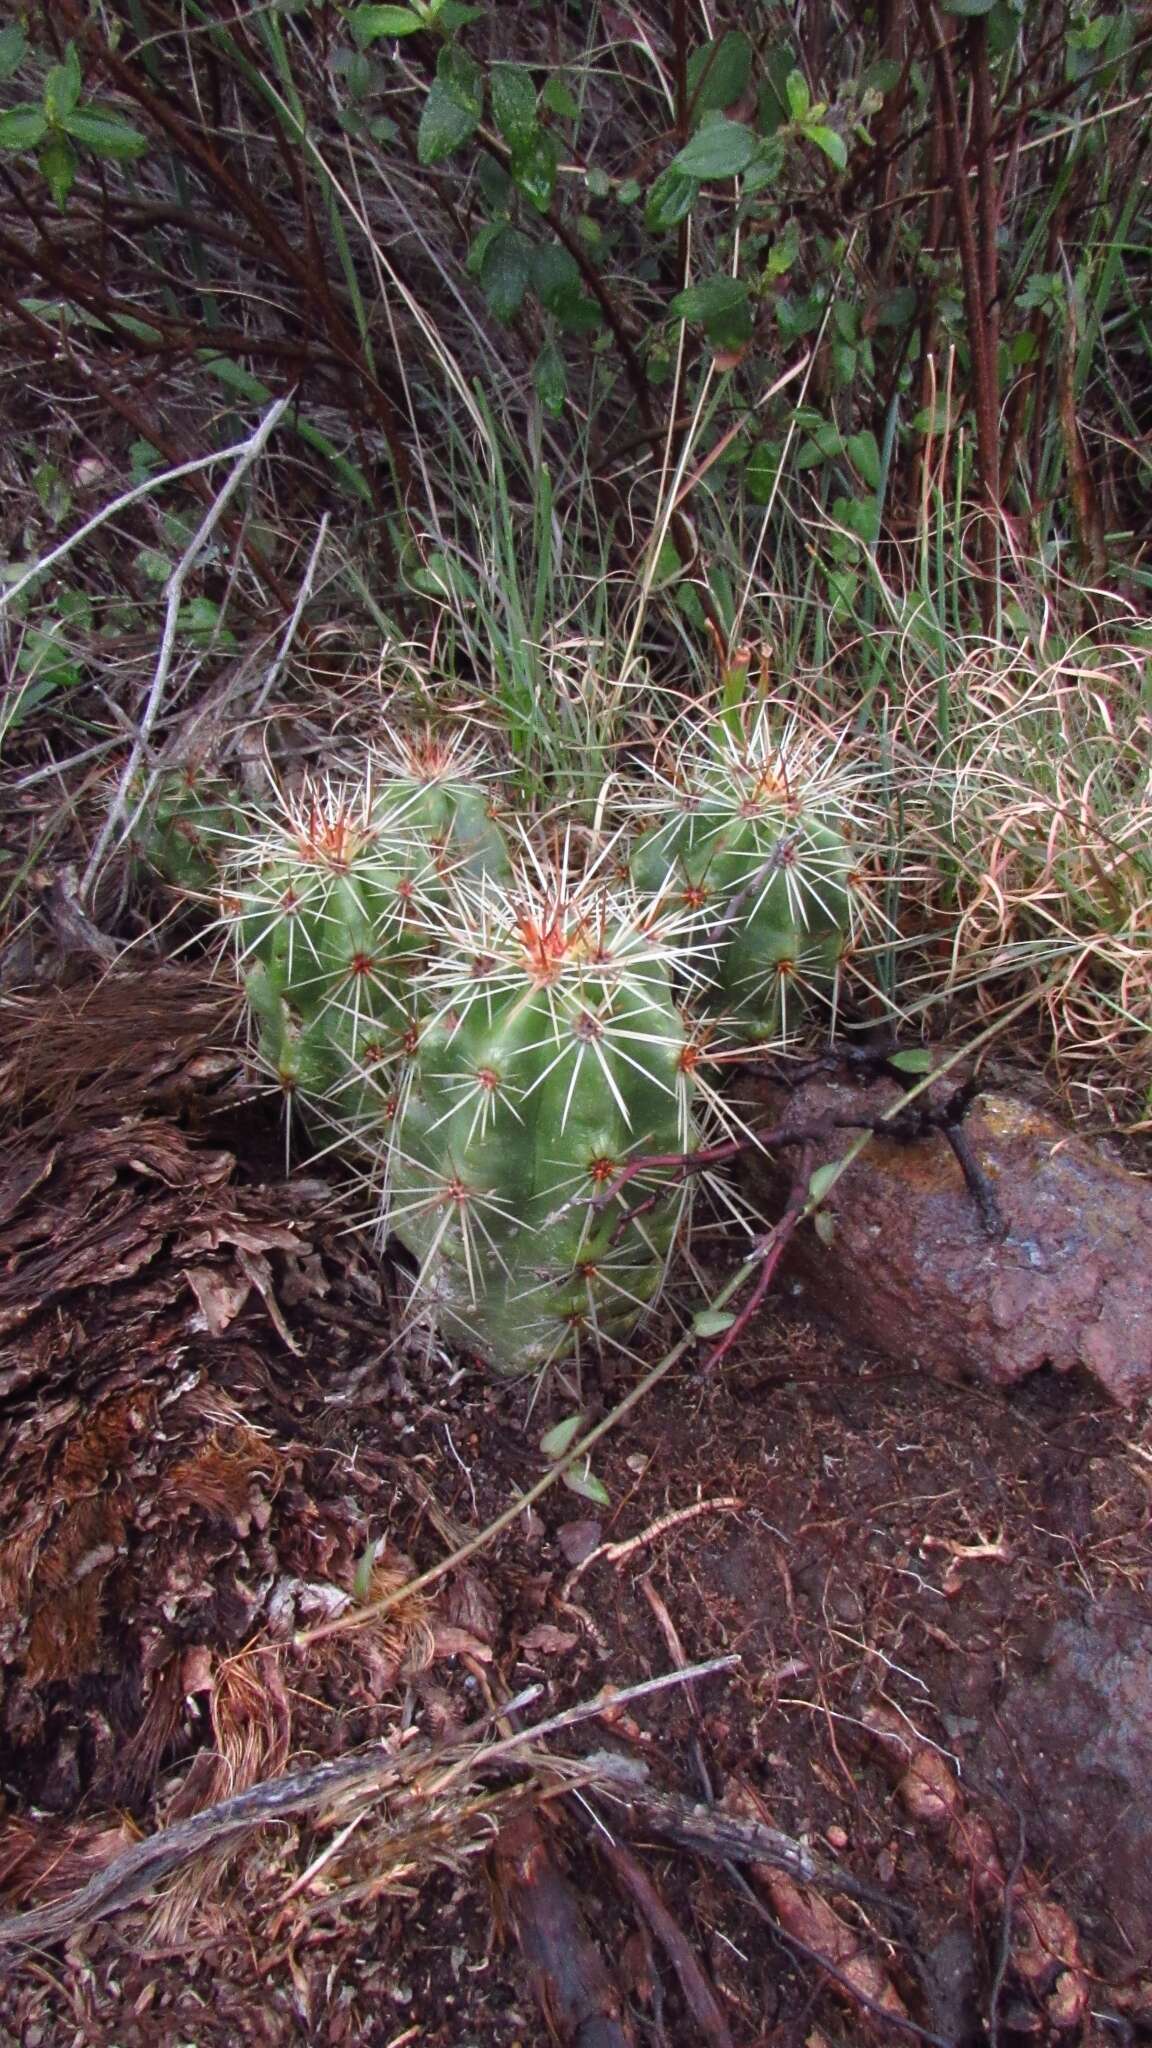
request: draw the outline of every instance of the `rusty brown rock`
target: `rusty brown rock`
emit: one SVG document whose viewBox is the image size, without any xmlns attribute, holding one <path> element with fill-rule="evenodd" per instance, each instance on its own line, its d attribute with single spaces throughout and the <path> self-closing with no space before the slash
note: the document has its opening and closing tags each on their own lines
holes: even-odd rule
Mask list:
<svg viewBox="0 0 1152 2048">
<path fill-rule="evenodd" d="M 876 1137 L 834 1186 L 825 1204 L 836 1228 L 827 1247 L 806 1227 L 791 1258 L 816 1298 L 850 1334 L 937 1376 L 1007 1387 L 1046 1365 L 1062 1373 L 1082 1366 L 1125 1408 L 1152 1389 L 1152 1185 L 1038 1109 L 1012 1096 L 989 1094 L 979 1098 L 963 1122 L 972 1153 L 992 1188 L 1007 1230 L 1002 1240 L 989 1237 L 952 1148 L 941 1134 L 908 1144 Z M 799 1089 L 782 1108 L 780 1095 L 765 1096 L 765 1113 L 792 1126 L 823 1118 L 877 1117 L 900 1098 L 896 1083 L 862 1085 L 820 1080 Z M 846 1128 L 819 1144 L 819 1163 L 844 1156 L 854 1133 Z M 772 1179 L 772 1167 L 752 1166 L 752 1181 Z"/>
</svg>

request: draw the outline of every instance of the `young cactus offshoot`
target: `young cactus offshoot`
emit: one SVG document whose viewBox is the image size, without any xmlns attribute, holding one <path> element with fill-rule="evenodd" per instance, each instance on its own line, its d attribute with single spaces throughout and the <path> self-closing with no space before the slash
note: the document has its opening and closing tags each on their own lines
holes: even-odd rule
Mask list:
<svg viewBox="0 0 1152 2048">
<path fill-rule="evenodd" d="M 688 741 L 672 782 L 653 776 L 654 788 L 639 806 L 647 827 L 634 846 L 630 868 L 637 887 L 655 899 L 696 911 L 714 947 L 714 969 L 700 997 L 700 1008 L 728 1019 L 739 1033 L 754 1040 L 788 1040 L 810 1002 L 834 998 L 841 964 L 857 929 L 861 899 L 856 855 L 849 835 L 861 816 L 859 780 L 836 763 L 835 749 L 800 733 L 793 723 L 778 742 L 763 707 L 745 729 L 734 729 L 728 714 Z"/>
<path fill-rule="evenodd" d="M 603 1205 L 623 1167 L 641 1155 L 679 1153 L 695 1143 L 686 1032 L 671 987 L 685 920 L 655 916 L 628 893 L 518 874 L 507 888 L 457 888 L 446 916 L 438 956 L 420 979 L 424 1016 L 389 1161 L 388 1222 L 420 1263 L 418 1286 L 430 1295 L 444 1324 L 505 1373 L 531 1370 L 594 1344 L 623 1341 L 658 1293 L 681 1218 L 683 1195 L 675 1176 L 655 1170 Z"/>
<path fill-rule="evenodd" d="M 218 889 L 222 872 L 236 844 L 244 838 L 245 826 L 243 815 L 226 780 L 197 763 L 161 771 L 133 834 L 134 844 L 171 886 L 191 896 L 202 896 Z"/>
</svg>

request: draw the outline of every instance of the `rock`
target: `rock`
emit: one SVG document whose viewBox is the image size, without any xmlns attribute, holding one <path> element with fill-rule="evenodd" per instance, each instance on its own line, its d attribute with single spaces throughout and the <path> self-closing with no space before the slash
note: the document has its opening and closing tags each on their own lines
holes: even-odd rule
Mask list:
<svg viewBox="0 0 1152 2048">
<path fill-rule="evenodd" d="M 1116 1596 L 1085 1611 L 1083 1620 L 1065 1619 L 1044 1630 L 985 1733 L 981 1765 L 993 1762 L 1025 1817 L 1031 1855 L 1039 1853 L 1094 1891 L 1102 1938 L 1115 1939 L 1116 1930 L 1137 1957 L 1152 1953 L 1152 1620 Z"/>
<path fill-rule="evenodd" d="M 944 1379 L 973 1378 L 995 1386 L 1009 1386 L 1046 1365 L 1061 1373 L 1082 1366 L 1125 1408 L 1152 1389 L 1152 1187 L 1090 1142 L 1071 1134 L 1036 1107 L 1012 1097 L 992 1093 L 978 1098 L 962 1124 L 973 1154 L 993 1190 L 1007 1230 L 1002 1240 L 989 1236 L 952 1148 L 941 1134 L 908 1144 L 876 1138 L 837 1182 L 825 1204 L 836 1229 L 827 1247 L 805 1226 L 790 1257 L 818 1300 L 849 1334 Z M 875 1117 L 899 1100 L 901 1089 L 887 1080 L 863 1086 L 820 1079 L 787 1096 L 762 1090 L 764 1114 L 794 1127 L 825 1117 Z M 817 1164 L 843 1157 L 855 1133 L 845 1128 L 816 1146 Z M 771 1193 L 780 1170 L 754 1160 L 749 1176 Z"/>
</svg>

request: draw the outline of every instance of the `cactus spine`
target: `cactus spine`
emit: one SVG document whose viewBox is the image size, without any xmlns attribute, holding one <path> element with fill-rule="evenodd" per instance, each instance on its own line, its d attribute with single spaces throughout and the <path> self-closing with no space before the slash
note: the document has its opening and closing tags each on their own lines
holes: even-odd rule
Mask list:
<svg viewBox="0 0 1152 2048">
<path fill-rule="evenodd" d="M 427 908 L 437 880 L 433 856 L 415 834 L 404 836 L 389 817 L 380 822 L 372 786 L 310 785 L 243 848 L 226 880 L 224 906 L 258 1032 L 258 1053 L 283 1090 L 355 1136 L 379 1120 L 383 1073 L 400 1056 L 411 1017 L 411 979 L 425 942 Z"/>
<path fill-rule="evenodd" d="M 422 979 L 426 1012 L 389 1162 L 389 1223 L 421 1263 L 420 1279 L 445 1323 L 503 1371 L 522 1372 L 592 1344 L 622 1340 L 657 1294 L 677 1231 L 683 1197 L 674 1177 L 655 1169 L 602 1208 L 598 1202 L 631 1159 L 689 1149 L 693 1134 L 685 1029 L 671 992 L 672 933 L 644 915 L 635 899 L 591 885 L 545 887 L 521 874 L 509 889 L 457 892 L 438 959 Z"/>
<path fill-rule="evenodd" d="M 746 730 L 725 713 L 688 744 L 672 784 L 658 783 L 641 808 L 651 822 L 634 847 L 631 866 L 636 886 L 656 898 L 699 911 L 714 949 L 714 967 L 699 995 L 701 1008 L 726 1018 L 740 1034 L 755 1040 L 788 1039 L 806 1006 L 835 996 L 840 968 L 857 929 L 862 899 L 849 829 L 860 802 L 854 778 L 837 770 L 834 755 L 789 730 L 778 744 L 763 710 Z"/>
</svg>

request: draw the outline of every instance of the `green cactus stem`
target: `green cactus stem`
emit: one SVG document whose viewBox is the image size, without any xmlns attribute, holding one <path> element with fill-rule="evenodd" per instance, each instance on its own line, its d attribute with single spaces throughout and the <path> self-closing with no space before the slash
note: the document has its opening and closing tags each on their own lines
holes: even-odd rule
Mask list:
<svg viewBox="0 0 1152 2048">
<path fill-rule="evenodd" d="M 655 1172 L 617 1204 L 598 1206 L 624 1165 L 636 1157 L 685 1151 L 694 1143 L 688 1039 L 671 987 L 672 963 L 684 921 L 652 919 L 632 897 L 591 885 L 548 888 L 521 873 L 507 890 L 456 891 L 436 960 L 421 980 L 426 1014 L 396 1126 L 389 1167 L 388 1222 L 421 1264 L 418 1286 L 430 1296 L 443 1323 L 502 1372 L 522 1372 L 603 1342 L 622 1343 L 659 1291 L 681 1220 L 684 1193 L 673 1177 Z"/>
<path fill-rule="evenodd" d="M 429 905 L 441 885 L 434 856 L 416 830 L 404 832 L 379 804 L 371 784 L 348 785 L 326 782 L 307 785 L 241 850 L 225 883 L 224 912 L 258 1030 L 259 1056 L 283 1089 L 353 1136 L 377 1123 L 394 1084 L 388 1070 L 401 1060 L 413 1020 L 412 979 L 429 943 Z"/>
<path fill-rule="evenodd" d="M 843 962 L 859 929 L 863 900 L 859 856 L 851 835 L 862 819 L 859 779 L 837 765 L 834 747 L 822 746 L 791 728 L 777 741 L 764 708 L 735 728 L 729 711 L 688 743 L 671 784 L 657 779 L 638 807 L 646 826 L 631 851 L 631 870 L 636 886 L 652 898 L 698 912 L 714 948 L 714 966 L 698 996 L 701 1009 L 727 1018 L 740 1034 L 758 1041 L 788 1041 L 806 1009 L 834 999 Z"/>
</svg>

